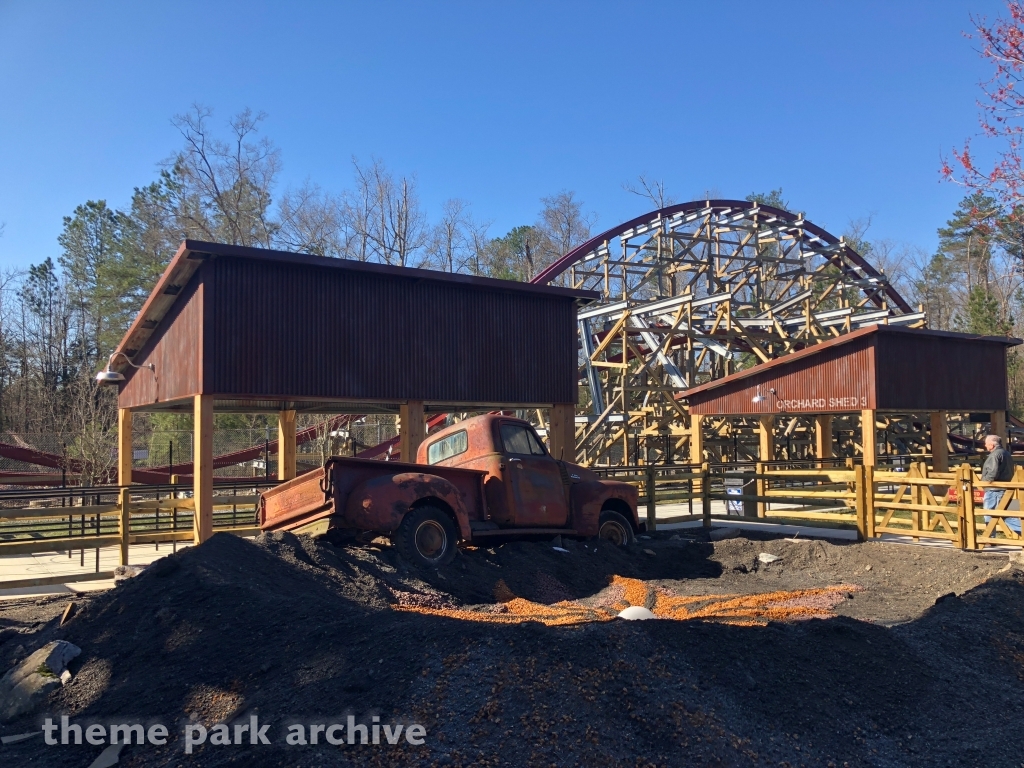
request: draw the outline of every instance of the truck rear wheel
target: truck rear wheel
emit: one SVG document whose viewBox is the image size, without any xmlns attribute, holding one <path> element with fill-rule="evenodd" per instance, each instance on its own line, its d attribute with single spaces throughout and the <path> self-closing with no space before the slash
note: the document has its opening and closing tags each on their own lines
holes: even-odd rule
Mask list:
<svg viewBox="0 0 1024 768">
<path fill-rule="evenodd" d="M 454 523 L 449 516 L 436 507 L 424 506 L 413 510 L 404 517 L 394 537 L 395 546 L 404 558 L 416 564 L 431 567 L 438 567 L 450 563 L 456 553 L 458 533 Z"/>
<path fill-rule="evenodd" d="M 620 513 L 610 510 L 600 512 L 598 537 L 618 546 L 626 546 L 635 542 L 632 528 L 628 521 Z"/>
</svg>

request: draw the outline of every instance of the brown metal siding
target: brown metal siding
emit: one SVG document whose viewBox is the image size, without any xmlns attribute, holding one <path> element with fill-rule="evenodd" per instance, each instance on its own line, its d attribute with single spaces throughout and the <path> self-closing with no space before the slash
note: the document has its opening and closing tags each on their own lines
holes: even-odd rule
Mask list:
<svg viewBox="0 0 1024 768">
<path fill-rule="evenodd" d="M 789 365 L 778 365 L 758 374 L 695 395 L 690 400 L 690 412 L 699 415 L 745 415 L 791 413 L 812 413 L 854 411 L 876 407 L 873 383 L 875 363 L 872 337 L 866 337 L 798 360 Z M 765 400 L 754 404 L 751 399 L 757 394 L 759 384 Z M 773 387 L 777 391 L 782 407 L 769 392 Z"/>
<path fill-rule="evenodd" d="M 877 339 L 878 372 L 877 391 L 880 410 L 909 410 L 982 411 L 1007 409 L 1006 346 L 998 342 L 911 334 L 878 334 Z"/>
<path fill-rule="evenodd" d="M 574 301 L 571 297 L 543 296 L 297 264 L 218 257 L 208 260 L 200 270 L 206 285 L 206 303 L 204 392 L 215 394 L 241 394 L 270 397 L 341 398 L 393 401 L 413 399 L 455 403 L 547 403 L 576 401 L 576 342 Z"/>
<path fill-rule="evenodd" d="M 201 332 L 203 325 L 203 303 L 204 291 L 201 269 L 182 290 L 174 305 L 133 359 L 138 366 L 153 362 L 155 370 L 128 368 L 123 372 L 127 380 L 120 386 L 119 407 L 124 408 L 146 405 L 156 402 L 166 402 L 200 393 Z"/>
</svg>

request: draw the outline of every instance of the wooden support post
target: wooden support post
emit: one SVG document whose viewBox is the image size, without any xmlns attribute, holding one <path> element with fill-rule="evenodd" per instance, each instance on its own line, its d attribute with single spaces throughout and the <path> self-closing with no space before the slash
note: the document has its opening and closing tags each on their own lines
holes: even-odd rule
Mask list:
<svg viewBox="0 0 1024 768">
<path fill-rule="evenodd" d="M 278 480 L 285 481 L 293 479 L 296 475 L 296 412 L 292 410 L 278 412 Z"/>
<path fill-rule="evenodd" d="M 129 409 L 119 409 L 118 414 L 118 484 L 123 487 L 132 484 L 133 446 L 132 436 L 133 422 L 133 412 Z"/>
<path fill-rule="evenodd" d="M 865 503 L 866 519 L 865 534 L 868 539 L 872 539 L 876 537 L 875 494 L 874 466 L 870 465 L 862 465 L 863 469 L 864 505 Z"/>
<path fill-rule="evenodd" d="M 130 528 L 130 506 L 131 502 L 130 491 L 127 487 L 122 487 L 119 496 L 119 526 L 120 548 L 120 565 L 129 565 Z"/>
<path fill-rule="evenodd" d="M 820 463 L 833 458 L 833 446 L 832 415 L 828 414 L 815 415 L 815 457 L 819 460 L 819 467 L 824 467 L 824 463 Z"/>
<path fill-rule="evenodd" d="M 949 472 L 948 429 L 947 418 L 945 412 L 930 412 L 930 435 L 932 459 L 932 467 L 934 472 Z"/>
<path fill-rule="evenodd" d="M 194 514 L 194 544 L 201 544 L 212 536 L 213 520 L 213 434 L 214 423 L 212 395 L 195 395 L 194 400 L 194 475 L 193 492 L 195 509 Z"/>
<path fill-rule="evenodd" d="M 690 414 L 689 464 L 696 465 L 705 466 L 703 433 L 705 416 Z M 693 493 L 702 493 L 705 484 L 706 476 L 702 474 L 702 479 L 694 482 Z"/>
<path fill-rule="evenodd" d="M 548 426 L 549 448 L 552 457 L 559 460 L 575 463 L 576 459 L 575 430 L 575 406 L 571 404 L 554 404 L 549 411 Z"/>
<path fill-rule="evenodd" d="M 702 523 L 704 528 L 710 529 L 711 525 L 711 503 L 710 494 L 711 490 L 710 477 L 710 468 L 709 463 L 703 462 L 701 466 L 701 474 L 702 478 L 700 483 L 701 487 L 702 513 Z"/>
<path fill-rule="evenodd" d="M 1007 431 L 1006 410 L 999 410 L 991 413 L 990 421 L 991 423 L 991 434 L 999 436 L 1003 439 L 1004 447 L 1009 448 Z"/>
<path fill-rule="evenodd" d="M 771 462 L 775 460 L 775 450 L 774 431 L 775 419 L 774 415 L 762 415 L 758 417 L 759 425 L 759 462 Z"/>
<path fill-rule="evenodd" d="M 863 464 L 866 466 L 876 466 L 877 460 L 876 411 L 872 409 L 861 410 L 862 443 L 863 449 Z"/>
<path fill-rule="evenodd" d="M 963 538 L 966 549 L 973 550 L 978 549 L 974 501 L 974 473 L 969 463 L 963 463 L 960 468 L 959 492 L 964 511 L 963 523 L 965 532 Z"/>
<path fill-rule="evenodd" d="M 652 532 L 656 530 L 656 484 L 655 469 L 653 466 L 649 466 L 646 471 L 646 507 L 647 531 Z"/>
<path fill-rule="evenodd" d="M 408 403 L 400 406 L 400 457 L 402 462 L 416 463 L 416 454 L 425 437 L 424 401 L 409 401 Z"/>
<path fill-rule="evenodd" d="M 859 465 L 854 467 L 855 487 L 855 506 L 857 525 L 858 539 L 862 541 L 868 538 L 868 516 L 873 513 L 873 510 L 868 510 L 866 489 L 867 490 L 867 468 L 863 465 Z"/>
<path fill-rule="evenodd" d="M 755 495 L 759 497 L 756 503 L 757 517 L 765 519 L 767 510 L 767 503 L 763 500 L 769 487 L 767 478 L 765 477 L 767 470 L 766 464 L 759 462 L 755 465 Z"/>
</svg>

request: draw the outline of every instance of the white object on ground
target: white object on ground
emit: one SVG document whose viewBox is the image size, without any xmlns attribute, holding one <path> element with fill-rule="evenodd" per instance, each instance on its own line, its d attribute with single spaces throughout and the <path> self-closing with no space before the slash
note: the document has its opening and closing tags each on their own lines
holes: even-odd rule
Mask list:
<svg viewBox="0 0 1024 768">
<path fill-rule="evenodd" d="M 43 731 L 34 731 L 34 732 L 12 735 L 0 737 L 0 742 L 4 745 L 16 743 L 40 734 Z"/>
<path fill-rule="evenodd" d="M 566 549 L 558 546 L 553 546 L 552 549 L 559 552 L 565 553 L 569 553 L 569 550 Z"/>
<path fill-rule="evenodd" d="M 762 552 L 758 555 L 758 559 L 761 563 L 766 564 L 772 563 L 781 559 L 780 557 L 769 553 Z"/>
<path fill-rule="evenodd" d="M 628 620 L 645 620 L 658 618 L 648 609 L 641 606 L 629 606 L 618 614 L 618 618 Z"/>
</svg>

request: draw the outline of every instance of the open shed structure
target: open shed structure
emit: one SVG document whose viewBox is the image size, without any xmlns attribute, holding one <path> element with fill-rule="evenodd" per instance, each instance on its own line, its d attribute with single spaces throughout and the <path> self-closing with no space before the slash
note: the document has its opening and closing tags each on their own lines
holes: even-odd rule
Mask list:
<svg viewBox="0 0 1024 768">
<path fill-rule="evenodd" d="M 838 414 L 860 413 L 863 464 L 877 464 L 877 415 L 883 413 L 929 413 L 930 443 L 935 471 L 948 470 L 947 413 L 988 413 L 993 433 L 1006 437 L 1008 397 L 1006 348 L 1020 344 L 1021 340 L 882 325 L 873 325 L 693 388 L 684 393 L 691 418 L 691 461 L 703 461 L 704 429 L 707 418 L 717 416 L 752 417 L 758 419 L 760 436 L 759 457 L 762 462 L 774 460 L 776 421 L 782 417 L 811 416 L 815 419 L 815 455 L 821 461 L 833 456 L 832 416 Z"/>
<path fill-rule="evenodd" d="M 164 410 L 194 412 L 194 482 L 196 542 L 207 539 L 212 529 L 213 457 L 212 437 L 214 412 L 277 413 L 279 428 L 279 480 L 295 476 L 295 413 L 400 413 L 402 456 L 413 455 L 425 435 L 425 412 L 537 407 L 550 408 L 549 437 L 553 453 L 574 450 L 574 414 L 577 396 L 576 308 L 597 298 L 594 292 L 188 240 L 184 241 L 116 350 L 111 368 L 124 374 L 119 393 L 119 484 L 130 485 L 132 412 Z"/>
</svg>

